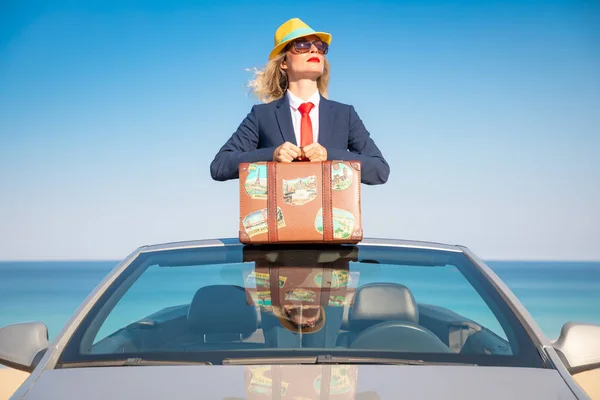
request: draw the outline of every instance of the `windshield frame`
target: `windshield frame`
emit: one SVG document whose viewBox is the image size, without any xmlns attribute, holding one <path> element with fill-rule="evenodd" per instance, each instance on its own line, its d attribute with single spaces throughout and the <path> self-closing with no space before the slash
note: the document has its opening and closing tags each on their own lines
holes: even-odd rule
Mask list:
<svg viewBox="0 0 600 400">
<path fill-rule="evenodd" d="M 149 351 L 130 353 L 106 354 L 80 354 L 80 345 L 90 333 L 90 328 L 101 312 L 107 314 L 100 320 L 100 325 L 130 287 L 149 265 L 148 260 L 158 255 L 168 257 L 172 252 L 187 253 L 192 257 L 197 253 L 205 253 L 219 259 L 223 263 L 243 263 L 242 245 L 232 245 L 170 249 L 148 252 L 140 252 L 106 289 L 83 317 L 71 336 L 58 356 L 56 368 L 65 368 L 76 364 L 102 362 L 131 358 L 141 358 L 145 360 L 190 363 L 206 362 L 214 365 L 222 363 L 224 359 L 255 357 L 276 357 L 321 356 L 326 355 L 346 357 L 378 357 L 388 359 L 393 358 L 419 360 L 426 362 L 443 362 L 498 366 L 546 368 L 550 366 L 540 349 L 541 344 L 522 320 L 510 303 L 474 260 L 461 251 L 454 251 L 431 249 L 412 249 L 389 245 L 375 246 L 357 244 L 355 247 L 359 249 L 359 262 L 373 262 L 372 255 L 375 249 L 377 254 L 386 254 L 392 258 L 384 262 L 392 265 L 393 257 L 400 258 L 396 252 L 421 251 L 434 252 L 452 257 L 455 265 L 487 305 L 502 326 L 509 325 L 514 336 L 508 337 L 511 347 L 516 346 L 518 350 L 517 354 L 508 356 L 502 355 L 494 355 L 423 353 L 415 353 L 371 350 L 303 348 L 300 353 L 297 349 L 207 350 L 196 352 L 155 352 Z M 278 251 L 302 248 L 343 248 L 348 246 L 338 245 L 325 247 L 320 245 L 305 246 L 293 245 L 277 245 Z M 113 303 L 106 313 L 106 302 Z"/>
</svg>

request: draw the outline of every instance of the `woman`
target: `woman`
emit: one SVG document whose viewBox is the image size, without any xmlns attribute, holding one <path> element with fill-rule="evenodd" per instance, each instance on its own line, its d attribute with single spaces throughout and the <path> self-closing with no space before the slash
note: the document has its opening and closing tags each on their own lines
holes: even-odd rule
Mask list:
<svg viewBox="0 0 600 400">
<path fill-rule="evenodd" d="M 361 178 L 363 183 L 373 185 L 386 183 L 389 175 L 389 166 L 352 106 L 331 101 L 326 98 L 329 79 L 329 66 L 326 57 L 331 39 L 331 34 L 315 31 L 296 17 L 280 25 L 275 34 L 275 47 L 271 52 L 265 69 L 257 72 L 255 80 L 251 81 L 251 89 L 265 104 L 255 105 L 236 131 L 218 152 L 211 164 L 211 175 L 214 180 L 221 181 L 238 178 L 238 164 L 244 162 L 275 161 L 279 162 L 341 160 L 359 160 L 362 165 Z"/>
</svg>

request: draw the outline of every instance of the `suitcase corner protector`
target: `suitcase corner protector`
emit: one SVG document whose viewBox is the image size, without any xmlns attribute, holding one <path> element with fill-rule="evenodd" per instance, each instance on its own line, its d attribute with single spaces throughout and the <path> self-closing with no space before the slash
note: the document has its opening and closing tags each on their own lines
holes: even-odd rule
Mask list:
<svg viewBox="0 0 600 400">
<path fill-rule="evenodd" d="M 246 232 L 240 231 L 239 232 L 239 239 L 241 243 L 250 243 L 251 241 L 249 236 Z"/>
<path fill-rule="evenodd" d="M 350 161 L 349 163 L 351 167 L 358 171 L 362 170 L 361 169 L 361 165 L 360 161 Z"/>
<path fill-rule="evenodd" d="M 352 239 L 356 240 L 360 240 L 359 241 L 363 239 L 363 230 L 361 229 L 356 229 L 352 234 Z"/>
<path fill-rule="evenodd" d="M 245 162 L 243 162 L 239 164 L 238 167 L 239 172 L 244 172 L 248 169 L 249 165 L 249 163 Z"/>
</svg>

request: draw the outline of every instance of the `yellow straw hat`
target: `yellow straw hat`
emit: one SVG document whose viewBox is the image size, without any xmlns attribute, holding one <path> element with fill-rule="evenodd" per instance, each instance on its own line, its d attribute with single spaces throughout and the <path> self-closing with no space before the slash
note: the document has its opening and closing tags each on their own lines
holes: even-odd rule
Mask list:
<svg viewBox="0 0 600 400">
<path fill-rule="evenodd" d="M 274 47 L 269 56 L 269 60 L 270 60 L 280 53 L 288 43 L 298 38 L 315 35 L 325 42 L 330 45 L 332 37 L 329 33 L 315 31 L 298 18 L 292 18 L 279 26 L 275 33 L 274 40 Z"/>
</svg>

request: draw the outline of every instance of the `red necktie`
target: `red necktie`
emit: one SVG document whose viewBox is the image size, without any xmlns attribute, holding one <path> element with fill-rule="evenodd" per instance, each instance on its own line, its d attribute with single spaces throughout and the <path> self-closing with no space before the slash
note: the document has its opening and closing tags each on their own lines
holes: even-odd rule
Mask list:
<svg viewBox="0 0 600 400">
<path fill-rule="evenodd" d="M 311 120 L 309 114 L 315 104 L 309 102 L 301 104 L 298 108 L 301 114 L 301 132 L 300 136 L 301 138 L 300 143 L 300 147 L 304 147 L 312 143 L 313 143 L 313 136 L 312 125 Z"/>
</svg>

